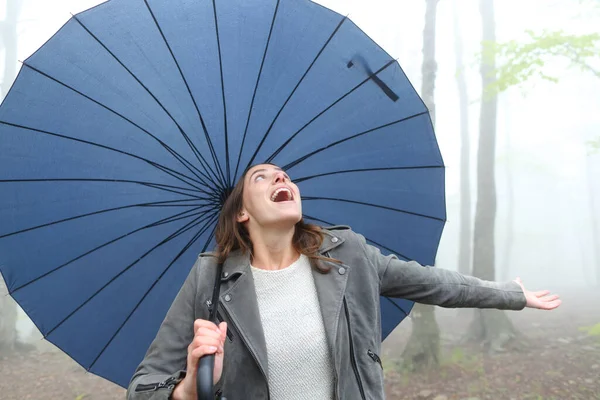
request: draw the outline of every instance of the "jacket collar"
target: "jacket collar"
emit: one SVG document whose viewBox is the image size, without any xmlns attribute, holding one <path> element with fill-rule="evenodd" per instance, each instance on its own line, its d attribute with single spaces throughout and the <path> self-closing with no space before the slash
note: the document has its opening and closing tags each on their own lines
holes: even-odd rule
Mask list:
<svg viewBox="0 0 600 400">
<path fill-rule="evenodd" d="M 319 251 L 321 255 L 325 255 L 328 252 L 334 249 L 344 243 L 345 239 L 337 236 L 330 230 L 322 229 L 323 237 L 323 242 L 320 247 Z"/>
<path fill-rule="evenodd" d="M 222 280 L 225 281 L 245 273 L 249 272 L 250 264 L 250 257 L 249 253 L 244 254 L 239 250 L 232 252 L 224 263 L 223 270 Z M 323 241 L 319 249 L 319 254 L 324 255 L 344 243 L 345 239 L 337 236 L 329 230 L 324 229 L 322 230 L 323 236 Z"/>
</svg>

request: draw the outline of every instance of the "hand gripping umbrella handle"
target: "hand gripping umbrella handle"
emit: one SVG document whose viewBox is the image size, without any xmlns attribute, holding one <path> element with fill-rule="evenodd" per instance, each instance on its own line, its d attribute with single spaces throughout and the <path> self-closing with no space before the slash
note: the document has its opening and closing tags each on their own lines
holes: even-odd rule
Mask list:
<svg viewBox="0 0 600 400">
<path fill-rule="evenodd" d="M 201 357 L 198 364 L 197 377 L 197 390 L 198 400 L 214 400 L 215 396 L 213 386 L 214 364 L 216 355 L 212 354 Z M 217 273 L 215 279 L 211 304 L 209 306 L 209 320 L 218 323 L 216 320 L 216 316 L 219 302 L 219 296 L 223 264 L 219 263 L 217 267 Z"/>
</svg>

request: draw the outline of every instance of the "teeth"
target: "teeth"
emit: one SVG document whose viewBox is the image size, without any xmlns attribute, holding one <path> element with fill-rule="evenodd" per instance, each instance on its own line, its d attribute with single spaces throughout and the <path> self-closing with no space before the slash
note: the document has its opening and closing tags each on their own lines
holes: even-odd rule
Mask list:
<svg viewBox="0 0 600 400">
<path fill-rule="evenodd" d="M 276 197 L 277 199 L 278 194 L 284 191 L 285 191 L 289 194 L 289 198 L 291 199 L 293 198 L 292 194 L 290 190 L 286 188 L 279 188 L 273 193 L 271 197 L 271 201 L 275 201 Z"/>
</svg>

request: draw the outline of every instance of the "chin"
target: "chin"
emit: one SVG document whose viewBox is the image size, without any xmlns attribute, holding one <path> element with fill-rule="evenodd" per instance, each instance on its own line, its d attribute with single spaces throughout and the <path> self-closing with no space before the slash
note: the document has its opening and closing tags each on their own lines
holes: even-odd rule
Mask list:
<svg viewBox="0 0 600 400">
<path fill-rule="evenodd" d="M 275 219 L 271 222 L 275 225 L 282 226 L 287 226 L 292 227 L 302 220 L 302 214 L 300 213 L 285 213 L 284 215 L 280 215 Z"/>
</svg>

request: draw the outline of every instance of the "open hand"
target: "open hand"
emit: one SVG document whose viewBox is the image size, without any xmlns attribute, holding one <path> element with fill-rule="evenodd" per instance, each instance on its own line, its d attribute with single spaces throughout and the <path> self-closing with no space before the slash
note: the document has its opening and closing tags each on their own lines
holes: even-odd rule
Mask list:
<svg viewBox="0 0 600 400">
<path fill-rule="evenodd" d="M 561 302 L 558 295 L 552 294 L 547 290 L 534 292 L 526 290 L 522 282 L 521 278 L 516 278 L 514 281 L 521 286 L 526 298 L 527 302 L 526 307 L 539 309 L 546 310 L 552 310 L 560 306 Z"/>
</svg>

